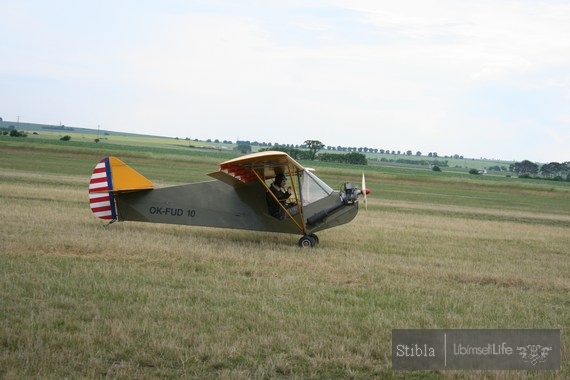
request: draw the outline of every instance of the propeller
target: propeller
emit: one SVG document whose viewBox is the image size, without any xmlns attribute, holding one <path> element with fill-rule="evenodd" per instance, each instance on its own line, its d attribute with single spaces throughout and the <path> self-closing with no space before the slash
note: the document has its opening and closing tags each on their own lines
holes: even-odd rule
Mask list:
<svg viewBox="0 0 570 380">
<path fill-rule="evenodd" d="M 371 193 L 370 192 L 370 190 L 366 188 L 366 185 L 364 171 L 362 174 L 362 180 L 361 193 L 363 194 L 364 200 L 365 208 L 367 211 L 367 194 Z"/>
</svg>

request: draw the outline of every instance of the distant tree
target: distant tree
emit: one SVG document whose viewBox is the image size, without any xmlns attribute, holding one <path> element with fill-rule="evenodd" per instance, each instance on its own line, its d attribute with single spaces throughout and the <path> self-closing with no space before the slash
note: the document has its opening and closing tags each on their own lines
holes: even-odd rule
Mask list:
<svg viewBox="0 0 570 380">
<path fill-rule="evenodd" d="M 356 152 L 352 152 L 343 154 L 333 153 L 321 153 L 317 156 L 319 160 L 325 162 L 335 162 L 348 164 L 359 165 L 367 165 L 367 160 L 366 155 Z"/>
<path fill-rule="evenodd" d="M 309 150 L 311 159 L 315 160 L 318 151 L 322 149 L 325 145 L 320 141 L 316 140 L 306 140 L 304 143 L 305 147 Z"/>
<path fill-rule="evenodd" d="M 513 172 L 520 176 L 524 175 L 525 176 L 535 175 L 538 173 L 539 169 L 538 165 L 528 160 L 524 160 L 521 162 L 517 162 L 513 164 L 512 163 Z"/>
<path fill-rule="evenodd" d="M 250 144 L 243 142 L 238 142 L 236 147 L 233 149 L 240 152 L 243 154 L 250 153 L 252 150 L 252 148 Z"/>
<path fill-rule="evenodd" d="M 367 160 L 365 155 L 360 153 L 353 152 L 345 155 L 346 157 L 346 162 L 351 164 L 362 165 L 367 165 Z"/>
<path fill-rule="evenodd" d="M 449 167 L 448 160 L 440 160 L 434 159 L 436 160 L 431 161 L 432 165 L 439 166 L 440 168 L 443 167 Z"/>
<path fill-rule="evenodd" d="M 440 167 L 436 165 L 435 164 L 432 168 L 432 171 L 439 172 L 441 172 L 442 171 Z"/>
<path fill-rule="evenodd" d="M 569 161 L 562 163 L 564 172 L 564 173 L 566 176 L 566 180 L 570 180 L 570 161 Z"/>
<path fill-rule="evenodd" d="M 67 135 L 64 136 L 59 139 L 62 141 L 69 141 L 71 140 L 71 136 Z"/>
<path fill-rule="evenodd" d="M 419 151 L 417 151 L 416 154 L 416 156 L 420 156 L 423 154 Z"/>
<path fill-rule="evenodd" d="M 546 178 L 556 178 L 558 177 L 562 178 L 562 176 L 564 169 L 564 165 L 557 162 L 550 162 L 550 163 L 542 165 L 540 169 L 540 173 Z"/>
<path fill-rule="evenodd" d="M 12 137 L 27 137 L 27 133 L 26 133 L 23 131 L 19 131 L 15 129 L 9 129 L 9 135 Z"/>
</svg>

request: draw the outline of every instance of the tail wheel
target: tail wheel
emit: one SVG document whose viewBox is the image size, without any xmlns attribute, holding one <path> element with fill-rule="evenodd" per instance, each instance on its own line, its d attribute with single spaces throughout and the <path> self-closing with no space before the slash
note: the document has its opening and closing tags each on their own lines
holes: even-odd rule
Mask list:
<svg viewBox="0 0 570 380">
<path fill-rule="evenodd" d="M 304 235 L 306 236 L 301 237 L 298 242 L 298 246 L 302 248 L 314 248 L 317 243 L 314 237 L 309 235 Z"/>
</svg>

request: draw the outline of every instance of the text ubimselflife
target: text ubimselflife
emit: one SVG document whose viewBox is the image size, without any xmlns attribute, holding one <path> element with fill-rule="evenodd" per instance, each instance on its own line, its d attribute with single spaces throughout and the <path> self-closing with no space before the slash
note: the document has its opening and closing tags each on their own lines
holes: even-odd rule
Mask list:
<svg viewBox="0 0 570 380">
<path fill-rule="evenodd" d="M 514 352 L 512 348 L 508 346 L 504 342 L 500 344 L 490 343 L 485 346 L 472 346 L 468 345 L 464 346 L 461 343 L 457 344 L 453 344 L 453 351 L 454 355 L 510 355 Z"/>
</svg>

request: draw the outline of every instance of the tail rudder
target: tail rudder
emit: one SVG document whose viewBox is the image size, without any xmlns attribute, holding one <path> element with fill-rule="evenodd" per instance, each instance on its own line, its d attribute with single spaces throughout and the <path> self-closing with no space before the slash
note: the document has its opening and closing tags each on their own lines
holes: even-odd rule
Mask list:
<svg viewBox="0 0 570 380">
<path fill-rule="evenodd" d="M 95 216 L 101 219 L 113 221 L 119 220 L 115 201 L 115 194 L 122 191 L 127 191 L 146 190 L 154 188 L 152 182 L 147 179 L 116 157 L 104 157 L 96 166 L 92 174 L 89 185 L 89 197 L 90 207 Z"/>
<path fill-rule="evenodd" d="M 106 220 L 117 220 L 117 214 L 113 191 L 113 187 L 111 169 L 109 162 L 109 157 L 105 157 L 97 164 L 92 174 L 89 185 L 89 200 L 91 210 L 96 217 Z"/>
</svg>

